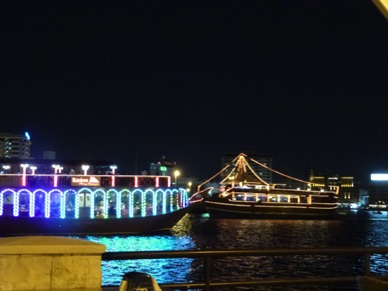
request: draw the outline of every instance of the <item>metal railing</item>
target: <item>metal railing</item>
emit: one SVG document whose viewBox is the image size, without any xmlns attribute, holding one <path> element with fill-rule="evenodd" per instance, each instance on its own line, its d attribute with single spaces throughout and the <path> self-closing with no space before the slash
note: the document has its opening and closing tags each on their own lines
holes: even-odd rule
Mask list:
<svg viewBox="0 0 388 291">
<path fill-rule="evenodd" d="M 367 247 L 363 248 L 359 248 L 325 248 L 283 249 L 261 250 L 257 249 L 245 250 L 195 250 L 173 251 L 156 251 L 134 252 L 111 252 L 102 254 L 102 260 L 106 261 L 111 260 L 126 260 L 176 258 L 202 258 L 203 262 L 203 281 L 191 283 L 190 282 L 177 284 L 171 283 L 163 284 L 159 284 L 161 288 L 167 288 L 184 290 L 191 289 L 197 289 L 210 290 L 224 287 L 242 287 L 265 286 L 304 285 L 314 284 L 323 285 L 343 283 L 356 283 L 357 276 L 320 277 L 314 278 L 297 278 L 275 279 L 265 279 L 246 281 L 238 281 L 218 282 L 212 281 L 211 275 L 212 259 L 222 257 L 232 257 L 255 256 L 259 257 L 278 256 L 316 256 L 325 255 L 330 256 L 353 255 L 358 255 L 363 258 L 363 272 L 359 275 L 367 276 L 371 276 L 370 265 L 370 258 L 372 254 L 388 254 L 388 247 Z"/>
</svg>

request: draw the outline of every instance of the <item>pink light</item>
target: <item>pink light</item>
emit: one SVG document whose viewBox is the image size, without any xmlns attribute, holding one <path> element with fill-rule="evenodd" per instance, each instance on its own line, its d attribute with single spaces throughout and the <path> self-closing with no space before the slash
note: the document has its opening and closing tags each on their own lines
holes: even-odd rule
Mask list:
<svg viewBox="0 0 388 291">
<path fill-rule="evenodd" d="M 167 187 L 170 187 L 171 185 L 171 178 L 169 175 L 167 178 Z"/>
<path fill-rule="evenodd" d="M 117 168 L 117 166 L 115 165 L 114 165 L 110 166 L 110 167 L 112 171 L 112 176 L 113 174 L 112 178 L 111 185 L 113 187 L 115 187 L 115 179 L 114 174 L 115 176 L 115 171 Z"/>
<path fill-rule="evenodd" d="M 54 187 L 57 187 L 58 185 L 58 177 L 55 173 L 54 178 Z"/>
<path fill-rule="evenodd" d="M 137 187 L 135 188 L 139 187 L 138 182 L 138 176 L 135 176 L 134 180 L 135 178 L 135 183 L 134 187 Z"/>
<path fill-rule="evenodd" d="M 159 177 L 156 177 L 155 180 L 155 187 L 159 187 Z"/>
<path fill-rule="evenodd" d="M 26 170 L 28 166 L 29 168 L 29 165 L 27 164 L 21 164 L 22 170 L 23 168 L 22 177 L 22 186 L 26 186 Z"/>
</svg>

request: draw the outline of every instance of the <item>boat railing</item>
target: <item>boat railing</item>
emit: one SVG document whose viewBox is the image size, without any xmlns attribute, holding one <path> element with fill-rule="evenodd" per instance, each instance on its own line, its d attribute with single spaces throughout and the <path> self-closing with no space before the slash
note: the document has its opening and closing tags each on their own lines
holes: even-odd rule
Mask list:
<svg viewBox="0 0 388 291">
<path fill-rule="evenodd" d="M 119 260 L 163 259 L 182 258 L 194 258 L 202 260 L 202 276 L 202 280 L 197 282 L 173 283 L 158 283 L 162 289 L 185 290 L 217 290 L 221 288 L 240 287 L 270 286 L 309 285 L 328 286 L 334 284 L 353 284 L 357 285 L 359 278 L 371 277 L 371 256 L 377 254 L 388 254 L 388 247 L 356 247 L 352 248 L 313 248 L 291 249 L 268 249 L 264 250 L 260 249 L 238 250 L 193 250 L 171 251 L 121 252 L 107 252 L 102 255 L 102 261 Z M 346 255 L 359 256 L 363 262 L 363 267 L 361 274 L 350 276 L 325 276 L 325 274 L 315 277 L 269 278 L 264 278 L 260 279 L 260 268 L 258 268 L 258 279 L 247 281 L 216 281 L 212 280 L 212 261 L 217 258 L 236 257 L 245 257 L 249 256 L 262 257 L 306 256 L 344 256 Z M 378 278 L 387 279 L 384 275 Z"/>
</svg>

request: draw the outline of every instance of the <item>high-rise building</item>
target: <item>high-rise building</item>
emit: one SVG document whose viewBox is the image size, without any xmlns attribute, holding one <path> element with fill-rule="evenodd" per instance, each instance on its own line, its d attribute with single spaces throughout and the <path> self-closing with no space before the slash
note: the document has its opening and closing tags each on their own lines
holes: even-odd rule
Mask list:
<svg viewBox="0 0 388 291">
<path fill-rule="evenodd" d="M 373 173 L 372 175 L 371 173 L 371 178 L 368 191 L 369 195 L 369 204 L 372 205 L 388 205 L 388 173 Z"/>
<path fill-rule="evenodd" d="M 14 134 L 8 133 L 0 133 L 0 158 L 15 158 L 26 159 L 30 158 L 30 147 L 31 143 L 29 134 L 26 131 L 25 135 Z"/>
</svg>

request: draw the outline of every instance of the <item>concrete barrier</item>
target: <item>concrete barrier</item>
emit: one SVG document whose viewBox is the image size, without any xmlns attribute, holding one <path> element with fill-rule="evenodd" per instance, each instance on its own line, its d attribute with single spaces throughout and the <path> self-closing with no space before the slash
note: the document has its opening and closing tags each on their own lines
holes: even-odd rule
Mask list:
<svg viewBox="0 0 388 291">
<path fill-rule="evenodd" d="M 0 290 L 4 291 L 13 290 L 67 290 L 71 289 L 94 290 L 101 290 L 102 281 L 101 260 L 101 256 L 106 250 L 105 245 L 83 240 L 64 237 L 46 236 L 25 236 L 23 237 L 12 237 L 0 238 Z"/>
</svg>

